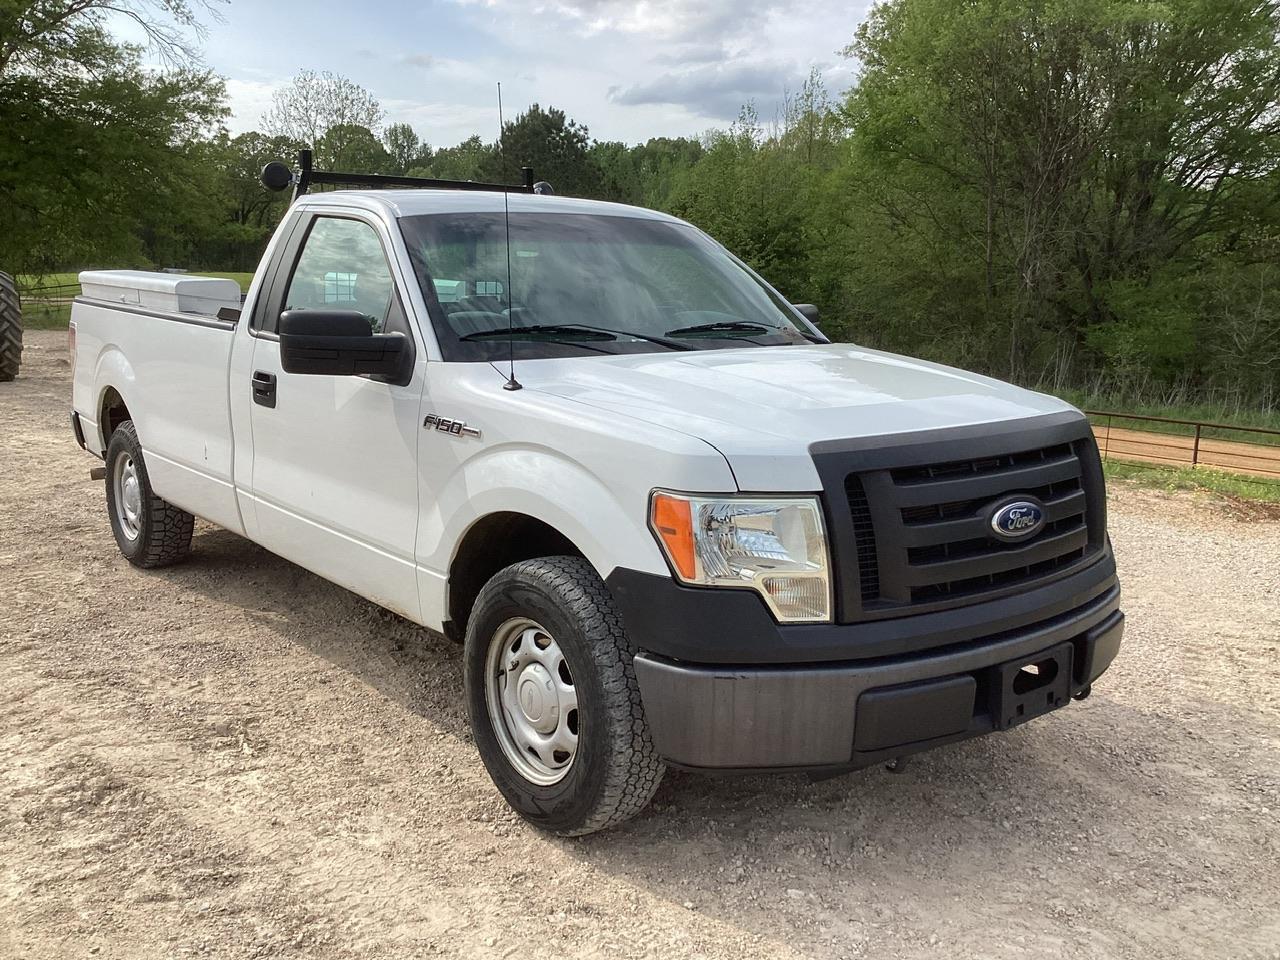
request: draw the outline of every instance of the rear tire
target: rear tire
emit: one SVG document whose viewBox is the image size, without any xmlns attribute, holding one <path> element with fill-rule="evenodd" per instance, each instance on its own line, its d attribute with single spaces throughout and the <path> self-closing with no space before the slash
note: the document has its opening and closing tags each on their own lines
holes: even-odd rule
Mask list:
<svg viewBox="0 0 1280 960">
<path fill-rule="evenodd" d="M 121 552 L 130 563 L 141 568 L 155 568 L 179 562 L 189 556 L 194 524 L 194 516 L 155 495 L 151 487 L 142 450 L 132 421 L 125 421 L 111 434 L 106 455 L 106 500 L 113 533 Z"/>
<path fill-rule="evenodd" d="M 17 377 L 20 365 L 22 349 L 23 326 L 20 300 L 13 277 L 6 273 L 0 272 L 0 381 L 12 381 Z"/>
<path fill-rule="evenodd" d="M 646 807 L 666 770 L 653 746 L 633 668 L 635 650 L 626 635 L 608 589 L 591 565 L 579 557 L 553 557 L 520 562 L 500 571 L 481 589 L 468 622 L 464 652 L 467 704 L 478 751 L 496 786 L 514 809 L 534 826 L 564 836 L 584 835 L 622 823 Z"/>
</svg>

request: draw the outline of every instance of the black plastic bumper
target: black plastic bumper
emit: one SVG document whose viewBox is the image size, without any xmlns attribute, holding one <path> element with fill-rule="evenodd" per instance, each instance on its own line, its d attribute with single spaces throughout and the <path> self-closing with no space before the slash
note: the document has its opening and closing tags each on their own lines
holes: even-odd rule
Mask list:
<svg viewBox="0 0 1280 960">
<path fill-rule="evenodd" d="M 778 624 L 756 592 L 739 589 L 711 589 L 680 586 L 670 577 L 617 568 L 606 580 L 628 631 L 641 649 L 668 659 L 703 664 L 806 664 L 912 655 L 945 646 L 986 640 L 1085 609 L 1118 586 L 1114 557 L 1108 544 L 1095 561 L 1072 573 L 1012 595 L 953 609 L 844 624 Z"/>
<path fill-rule="evenodd" d="M 666 603 L 635 618 L 632 603 L 620 602 L 628 629 L 641 649 L 634 666 L 657 751 L 672 764 L 689 768 L 745 771 L 789 768 L 815 772 L 853 769 L 1014 725 L 1062 706 L 1081 693 L 1108 668 L 1120 648 L 1124 621 L 1110 555 L 1087 570 L 1089 586 L 1068 579 L 1051 585 L 1059 602 L 1042 605 L 1032 621 L 970 637 L 966 610 L 946 612 L 956 631 L 938 645 L 930 615 L 904 618 L 895 625 L 908 654 L 855 656 L 857 636 L 869 627 L 871 651 L 884 650 L 874 624 L 779 627 L 770 618 L 774 664 L 750 662 L 710 665 L 670 656 L 660 650 L 690 649 L 698 641 L 704 655 L 733 650 L 756 657 L 765 635 L 739 645 L 734 620 L 681 622 L 682 605 Z M 835 662 L 788 663 L 788 631 L 800 630 L 817 647 L 845 649 L 845 658 Z M 984 621 L 1019 619 L 1018 597 L 1002 600 L 1002 616 Z M 668 582 L 668 589 L 709 599 L 729 592 L 691 591 Z M 652 634 L 643 627 L 665 620 L 666 634 Z M 918 649 L 922 637 L 935 641 L 928 649 Z"/>
<path fill-rule="evenodd" d="M 1082 634 L 1055 626 L 962 651 L 887 663 L 810 667 L 721 669 L 683 665 L 641 654 L 634 663 L 657 751 L 672 764 L 696 769 L 749 770 L 792 768 L 833 771 L 861 767 L 1018 724 L 1066 704 L 1105 671 L 1118 652 L 1123 632 L 1123 614 L 1114 610 Z M 1017 678 L 1025 665 L 1046 663 L 1053 656 L 1067 656 L 1062 675 L 1039 689 L 1015 693 Z"/>
</svg>

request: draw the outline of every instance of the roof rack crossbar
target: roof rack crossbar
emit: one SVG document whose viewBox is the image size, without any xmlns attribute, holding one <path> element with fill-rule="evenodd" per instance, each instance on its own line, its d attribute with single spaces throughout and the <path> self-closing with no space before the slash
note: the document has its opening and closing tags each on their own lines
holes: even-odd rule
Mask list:
<svg viewBox="0 0 1280 960">
<path fill-rule="evenodd" d="M 516 185 L 377 174 L 351 173 L 314 170 L 311 149 L 301 149 L 298 155 L 298 171 L 292 175 L 295 200 L 306 194 L 312 186 L 324 184 L 374 188 L 385 188 L 392 187 L 526 193 L 535 193 L 533 169 L 529 167 L 521 167 L 523 183 Z M 264 183 L 268 171 L 264 170 Z"/>
</svg>

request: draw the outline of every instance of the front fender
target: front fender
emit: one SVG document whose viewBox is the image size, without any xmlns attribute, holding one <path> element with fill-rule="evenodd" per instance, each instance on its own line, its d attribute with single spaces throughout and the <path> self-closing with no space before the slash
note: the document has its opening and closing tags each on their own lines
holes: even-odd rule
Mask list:
<svg viewBox="0 0 1280 960">
<path fill-rule="evenodd" d="M 521 513 L 544 522 L 573 542 L 604 578 L 619 564 L 656 573 L 666 572 L 666 565 L 647 526 L 647 497 L 624 503 L 614 488 L 580 464 L 549 448 L 515 444 L 494 448 L 466 461 L 440 494 L 434 506 L 423 514 L 420 536 L 425 565 L 442 572 L 447 571 L 468 529 L 481 518 L 499 512 Z"/>
<path fill-rule="evenodd" d="M 431 503 L 423 502 L 418 534 L 420 592 L 425 624 L 434 626 L 447 620 L 447 582 L 452 563 L 470 528 L 483 518 L 498 513 L 519 513 L 543 522 L 571 541 L 604 579 L 619 566 L 664 576 L 670 572 L 647 523 L 648 498 L 651 487 L 669 485 L 732 490 L 732 476 L 722 458 L 704 460 L 700 470 L 668 478 L 656 464 L 652 475 L 625 468 L 607 457 L 600 457 L 600 470 L 617 471 L 605 476 L 547 446 L 508 442 L 479 452 L 460 464 Z"/>
</svg>

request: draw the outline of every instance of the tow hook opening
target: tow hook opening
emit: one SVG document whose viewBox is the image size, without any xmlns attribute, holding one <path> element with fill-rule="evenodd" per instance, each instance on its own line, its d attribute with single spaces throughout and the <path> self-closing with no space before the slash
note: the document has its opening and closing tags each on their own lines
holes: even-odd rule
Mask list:
<svg viewBox="0 0 1280 960">
<path fill-rule="evenodd" d="M 1016 695 L 1021 696 L 1051 684 L 1057 676 L 1059 667 L 1055 659 L 1048 659 L 1038 662 L 1024 665 L 1013 678 L 1012 689 Z"/>
</svg>

